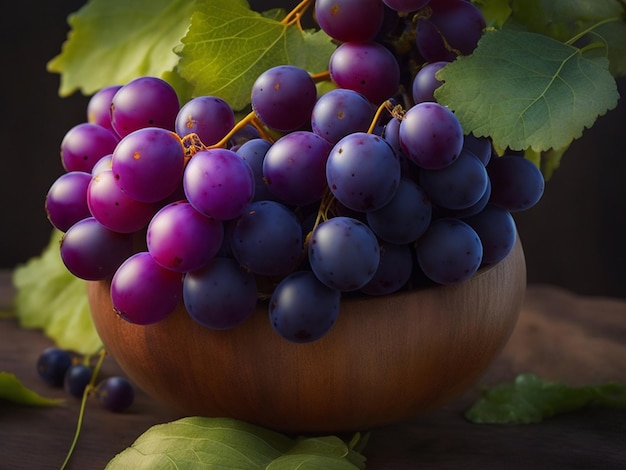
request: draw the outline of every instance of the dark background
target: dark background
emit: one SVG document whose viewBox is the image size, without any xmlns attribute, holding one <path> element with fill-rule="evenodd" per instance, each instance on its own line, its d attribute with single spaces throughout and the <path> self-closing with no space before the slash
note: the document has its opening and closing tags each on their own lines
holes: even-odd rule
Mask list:
<svg viewBox="0 0 626 470">
<path fill-rule="evenodd" d="M 40 253 L 48 241 L 51 231 L 44 209 L 45 194 L 52 183 L 63 171 L 59 155 L 60 142 L 68 129 L 86 119 L 85 109 L 88 98 L 77 94 L 63 100 L 57 96 L 59 77 L 46 71 L 46 63 L 59 53 L 67 32 L 66 16 L 83 6 L 84 1 L 66 0 L 62 2 L 13 2 L 0 18 L 0 29 L 3 67 L 1 77 L 0 96 L 2 157 L 0 193 L 0 268 L 10 268 Z M 618 108 L 599 118 L 595 125 L 571 146 L 560 167 L 548 183 L 542 201 L 533 209 L 515 216 L 527 257 L 529 281 L 551 283 L 585 294 L 626 297 L 626 193 L 623 184 L 626 174 L 626 103 L 621 99 Z M 252 5 L 267 8 L 279 2 L 273 1 L 252 1 Z M 626 79 L 619 82 L 621 96 L 626 93 Z"/>
</svg>

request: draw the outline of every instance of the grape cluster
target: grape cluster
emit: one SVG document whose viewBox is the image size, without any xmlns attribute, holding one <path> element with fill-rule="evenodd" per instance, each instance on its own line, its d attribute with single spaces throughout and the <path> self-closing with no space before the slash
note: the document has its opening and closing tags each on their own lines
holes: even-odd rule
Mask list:
<svg viewBox="0 0 626 470">
<path fill-rule="evenodd" d="M 87 121 L 71 129 L 60 144 L 65 173 L 51 187 L 45 203 L 51 223 L 64 232 L 59 252 L 66 266 L 74 275 L 89 280 L 111 279 L 111 298 L 116 312 L 129 322 L 145 325 L 161 321 L 182 301 L 189 315 L 200 324 L 215 329 L 233 328 L 246 320 L 260 302 L 268 300 L 268 316 L 275 331 L 292 342 L 311 342 L 328 332 L 339 314 L 341 298 L 348 295 L 384 295 L 425 284 L 452 284 L 470 279 L 481 266 L 500 262 L 513 248 L 517 231 L 511 213 L 533 207 L 543 194 L 543 176 L 532 162 L 515 153 L 496 155 L 489 138 L 465 134 L 455 114 L 435 100 L 436 72 L 459 55 L 472 53 L 486 24 L 479 10 L 464 0 L 316 0 L 315 15 L 320 27 L 339 44 L 329 61 L 327 77 L 336 87 L 321 95 L 314 76 L 293 65 L 273 66 L 257 77 L 250 92 L 251 113 L 236 123 L 234 110 L 220 97 L 199 95 L 181 106 L 173 87 L 157 77 L 144 77 L 96 92 L 88 104 Z M 401 54 L 390 47 L 390 36 L 399 41 L 411 38 L 410 52 Z"/>
<path fill-rule="evenodd" d="M 87 359 L 64 349 L 51 347 L 44 350 L 38 358 L 36 366 L 39 377 L 45 382 L 55 387 L 64 387 L 67 393 L 77 398 L 82 398 L 85 391 L 94 378 L 95 369 L 89 364 Z M 121 412 L 131 406 L 134 400 L 134 389 L 132 385 L 126 378 L 119 376 L 111 376 L 102 380 L 95 386 L 94 391 L 96 398 L 105 409 L 116 412 Z"/>
</svg>

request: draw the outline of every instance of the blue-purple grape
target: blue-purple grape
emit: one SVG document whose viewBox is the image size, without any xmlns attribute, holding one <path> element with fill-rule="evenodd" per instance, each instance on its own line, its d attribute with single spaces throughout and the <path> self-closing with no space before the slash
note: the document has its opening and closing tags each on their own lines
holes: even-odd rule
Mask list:
<svg viewBox="0 0 626 470">
<path fill-rule="evenodd" d="M 539 168 L 531 160 L 515 155 L 504 155 L 500 157 L 492 158 L 487 167 L 487 171 L 491 181 L 492 187 L 490 203 L 512 212 L 528 210 L 539 202 L 543 194 L 545 183 L 544 178 Z"/>
<path fill-rule="evenodd" d="M 400 182 L 401 172 L 400 162 L 395 152 L 383 138 L 373 134 L 363 133 L 354 133 L 343 138 L 333 147 L 326 164 L 326 176 L 328 187 L 337 200 L 350 209 L 363 212 L 377 210 L 389 202 L 395 193 Z"/>
<path fill-rule="evenodd" d="M 320 223 L 312 232 L 308 245 L 308 259 L 313 272 L 321 282 L 331 288 L 341 291 L 352 291 L 360 289 L 372 279 L 378 267 L 380 259 L 380 247 L 377 238 L 368 226 L 357 220 L 349 217 L 339 216 Z"/>
<path fill-rule="evenodd" d="M 257 299 L 257 287 L 254 275 L 232 258 L 217 257 L 213 259 L 203 268 L 185 275 L 183 283 L 183 299 L 185 307 L 191 318 L 205 327 L 222 330 L 233 328 L 245 321 L 255 310 Z"/>
<path fill-rule="evenodd" d="M 506 257 L 512 250 L 516 240 L 517 233 L 515 221 L 509 211 L 490 204 L 488 204 L 482 211 L 470 217 L 462 219 L 474 229 L 480 238 L 483 248 L 483 264 L 493 264 L 497 263 Z"/>
<path fill-rule="evenodd" d="M 363 95 L 352 90 L 339 88 L 329 91 L 320 97 L 313 108 L 311 120 L 312 131 L 333 144 L 349 134 L 357 132 L 366 132 L 369 128 L 375 113 L 373 106 Z"/>
<path fill-rule="evenodd" d="M 424 65 L 417 73 L 414 78 L 412 84 L 412 96 L 414 103 L 427 102 L 437 102 L 433 92 L 443 84 L 437 79 L 435 74 L 441 69 L 446 66 L 449 62 L 445 61 L 439 61 Z"/>
<path fill-rule="evenodd" d="M 55 387 L 61 387 L 63 384 L 65 375 L 72 363 L 72 357 L 68 351 L 55 347 L 49 347 L 42 352 L 38 358 L 36 365 L 37 372 L 40 378 L 45 382 Z"/>
<path fill-rule="evenodd" d="M 455 218 L 443 218 L 434 220 L 423 236 L 418 241 L 416 247 L 417 260 L 424 274 L 436 283 L 445 285 L 463 282 L 472 277 L 481 265 L 483 253 L 482 245 L 479 236 L 467 223 Z"/>
<path fill-rule="evenodd" d="M 488 165 L 493 153 L 493 146 L 491 140 L 486 137 L 477 137 L 470 133 L 464 136 L 463 148 L 472 153 L 486 166 Z"/>
<path fill-rule="evenodd" d="M 370 295 L 386 295 L 399 291 L 409 280 L 413 270 L 413 253 L 408 245 L 400 245 L 389 243 L 382 243 L 380 250 L 380 260 L 378 268 L 370 281 L 361 288 L 361 292 Z"/>
<path fill-rule="evenodd" d="M 268 127 L 285 132 L 292 131 L 300 128 L 310 121 L 311 113 L 317 98 L 317 89 L 315 83 L 306 70 L 292 65 L 283 65 L 269 68 L 257 78 L 253 85 L 251 93 L 251 102 L 252 108 L 257 117 Z"/>
<path fill-rule="evenodd" d="M 227 102 L 220 98 L 215 96 L 201 96 L 192 99 L 183 105 L 180 109 L 176 118 L 175 127 L 177 133 L 180 137 L 184 137 L 192 133 L 196 134 L 205 146 L 213 145 L 217 143 L 227 135 L 235 125 L 235 117 L 232 109 Z"/>
<path fill-rule="evenodd" d="M 298 343 L 305 343 L 317 340 L 329 332 L 336 321 L 340 308 L 341 293 L 337 290 L 324 285 L 311 271 L 297 271 L 284 278 L 274 290 L 269 303 L 269 319 L 274 330 L 285 339 Z"/>
<path fill-rule="evenodd" d="M 75 397 L 80 398 L 83 396 L 85 389 L 91 380 L 93 373 L 92 369 L 88 365 L 79 363 L 71 365 L 64 376 L 64 388 L 66 392 Z"/>
<path fill-rule="evenodd" d="M 253 201 L 268 200 L 276 200 L 277 198 L 269 189 L 263 176 L 263 163 L 268 150 L 273 145 L 270 141 L 260 138 L 256 138 L 244 142 L 236 148 L 235 152 L 240 157 L 249 165 L 253 172 L 255 181 L 255 189 Z"/>
<path fill-rule="evenodd" d="M 122 377 L 116 376 L 106 378 L 96 386 L 96 396 L 98 400 L 105 409 L 114 412 L 121 412 L 129 408 L 134 403 L 135 393 L 134 388 L 128 380 Z"/>
<path fill-rule="evenodd" d="M 315 0 L 315 11 L 316 19 L 321 29 L 334 39 L 341 42 L 367 41 L 374 38 L 382 26 L 384 15 L 383 5 L 380 0 Z"/>
</svg>

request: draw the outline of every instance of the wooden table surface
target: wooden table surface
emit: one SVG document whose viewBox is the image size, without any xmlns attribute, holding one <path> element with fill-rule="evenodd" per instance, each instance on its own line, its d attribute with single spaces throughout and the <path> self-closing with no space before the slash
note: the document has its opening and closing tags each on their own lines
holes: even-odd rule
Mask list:
<svg viewBox="0 0 626 470">
<path fill-rule="evenodd" d="M 626 300 L 580 296 L 562 289 L 543 285 L 531 285 L 528 289 L 523 310 L 509 343 L 475 387 L 445 407 L 415 419 L 371 431 L 370 439 L 363 453 L 367 458 L 367 469 L 603 469 L 626 469 L 626 410 L 588 409 L 554 417 L 539 424 L 523 425 L 477 425 L 464 420 L 463 413 L 479 395 L 481 386 L 488 386 L 512 380 L 518 373 L 531 372 L 545 379 L 565 381 L 573 385 L 585 385 L 613 381 L 626 382 Z M 15 319 L 1 319 L 0 324 L 0 371 L 12 372 L 27 386 L 45 396 L 67 398 L 65 406 L 42 408 L 20 406 L 0 401 L 0 469 L 59 469 L 72 440 L 79 411 L 79 400 L 70 399 L 62 390 L 49 387 L 38 378 L 35 365 L 39 352 L 53 343 L 39 331 L 21 329 Z M 99 469 L 151 426 L 182 417 L 175 412 L 162 407 L 140 391 L 130 411 L 121 414 L 106 412 L 94 402 L 88 402 L 81 435 L 69 469 Z M 8 309 L 13 295 L 9 272 L 0 272 L 0 310 Z M 120 373 L 117 365 L 108 357 L 103 368 L 104 374 Z"/>
</svg>

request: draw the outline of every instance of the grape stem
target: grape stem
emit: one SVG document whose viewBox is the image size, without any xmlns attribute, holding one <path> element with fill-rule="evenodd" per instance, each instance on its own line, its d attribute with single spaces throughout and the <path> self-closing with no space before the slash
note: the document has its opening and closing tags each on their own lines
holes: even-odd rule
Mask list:
<svg viewBox="0 0 626 470">
<path fill-rule="evenodd" d="M 390 115 L 396 118 L 401 119 L 404 111 L 401 105 L 396 105 L 390 100 L 386 100 L 379 106 L 375 114 L 367 131 L 369 134 L 373 133 L 380 118 L 383 112 L 387 111 Z"/>
<path fill-rule="evenodd" d="M 75 434 L 65 459 L 59 470 L 64 470 L 69 462 L 76 446 L 81 430 L 88 396 L 95 390 L 95 383 L 100 371 L 103 361 L 107 354 L 106 350 L 102 347 L 100 350 L 98 360 L 95 366 L 89 383 L 86 387 L 83 393 Z"/>
<path fill-rule="evenodd" d="M 290 25 L 297 22 L 299 28 L 302 29 L 300 22 L 302 15 L 309 7 L 313 2 L 313 0 L 303 0 L 298 4 L 284 17 L 280 24 L 286 25 Z"/>
</svg>

